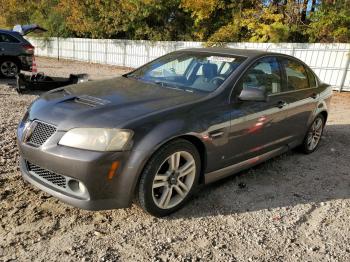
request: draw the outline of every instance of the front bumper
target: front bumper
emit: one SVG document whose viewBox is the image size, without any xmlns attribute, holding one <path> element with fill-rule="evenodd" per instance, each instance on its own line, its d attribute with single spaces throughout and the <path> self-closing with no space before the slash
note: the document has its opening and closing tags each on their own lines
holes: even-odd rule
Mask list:
<svg viewBox="0 0 350 262">
<path fill-rule="evenodd" d="M 30 183 L 64 202 L 77 207 L 88 210 L 102 210 L 120 208 L 125 208 L 131 205 L 134 194 L 134 189 L 137 182 L 137 176 L 139 171 L 137 163 L 130 158 L 131 152 L 100 152 L 76 149 L 58 145 L 58 141 L 65 132 L 56 131 L 41 147 L 34 147 L 22 141 L 24 124 L 20 124 L 17 133 L 17 141 L 20 154 L 20 167 L 23 178 Z M 56 174 L 79 181 L 84 185 L 87 192 L 82 195 L 75 195 L 69 190 L 55 186 L 51 183 L 34 175 L 28 168 L 28 163 L 31 163 Z M 111 164 L 116 161 L 119 161 L 120 165 L 112 179 L 108 179 L 108 175 L 111 168 Z M 138 155 L 135 151 L 132 155 Z"/>
<path fill-rule="evenodd" d="M 93 198 L 84 199 L 78 198 L 67 194 L 63 191 L 56 190 L 58 188 L 53 187 L 49 184 L 42 181 L 31 175 L 27 168 L 25 160 L 22 157 L 20 160 L 20 168 L 23 179 L 45 192 L 55 197 L 68 204 L 82 209 L 89 210 L 103 210 L 120 208 L 124 208 L 129 206 L 128 202 L 122 203 L 116 199 L 91 199 Z"/>
</svg>

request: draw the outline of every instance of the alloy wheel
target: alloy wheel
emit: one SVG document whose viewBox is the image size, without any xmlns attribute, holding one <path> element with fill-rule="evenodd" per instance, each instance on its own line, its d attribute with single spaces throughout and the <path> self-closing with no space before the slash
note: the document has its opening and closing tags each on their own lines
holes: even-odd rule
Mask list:
<svg viewBox="0 0 350 262">
<path fill-rule="evenodd" d="M 196 175 L 196 163 L 194 158 L 189 152 L 183 151 L 179 151 L 170 155 L 160 166 L 154 178 L 152 185 L 152 194 L 154 203 L 161 209 L 169 209 L 177 205 L 182 202 L 190 191 L 194 183 Z"/>
<path fill-rule="evenodd" d="M 18 66 L 12 61 L 5 61 L 1 64 L 0 68 L 1 74 L 7 77 L 13 77 L 17 75 L 18 71 Z"/>
<path fill-rule="evenodd" d="M 322 118 L 318 117 L 313 123 L 309 131 L 307 139 L 307 149 L 311 151 L 315 149 L 319 142 L 322 134 L 323 128 L 323 122 Z"/>
</svg>

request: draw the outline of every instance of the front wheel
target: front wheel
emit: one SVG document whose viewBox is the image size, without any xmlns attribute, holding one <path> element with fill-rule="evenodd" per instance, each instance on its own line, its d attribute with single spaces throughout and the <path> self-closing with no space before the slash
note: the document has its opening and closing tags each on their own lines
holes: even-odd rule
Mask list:
<svg viewBox="0 0 350 262">
<path fill-rule="evenodd" d="M 194 145 L 186 140 L 180 139 L 171 142 L 160 148 L 151 158 L 147 164 L 141 176 L 137 196 L 138 201 L 140 205 L 144 210 L 152 215 L 159 217 L 165 216 L 181 208 L 187 202 L 198 182 L 201 164 L 199 153 Z"/>
<path fill-rule="evenodd" d="M 304 140 L 302 147 L 304 153 L 309 154 L 315 151 L 319 145 L 323 131 L 325 123 L 325 119 L 322 115 L 318 115 L 314 120 L 309 129 Z"/>
</svg>

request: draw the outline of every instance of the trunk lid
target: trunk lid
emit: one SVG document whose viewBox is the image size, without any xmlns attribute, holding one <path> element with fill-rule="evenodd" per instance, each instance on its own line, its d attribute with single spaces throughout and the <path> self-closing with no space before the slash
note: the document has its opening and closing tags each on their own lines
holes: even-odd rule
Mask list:
<svg viewBox="0 0 350 262">
<path fill-rule="evenodd" d="M 13 31 L 17 32 L 23 36 L 24 36 L 32 32 L 39 33 L 44 32 L 48 31 L 47 30 L 41 27 L 36 24 L 32 24 L 28 25 L 16 25 L 13 27 Z"/>
</svg>

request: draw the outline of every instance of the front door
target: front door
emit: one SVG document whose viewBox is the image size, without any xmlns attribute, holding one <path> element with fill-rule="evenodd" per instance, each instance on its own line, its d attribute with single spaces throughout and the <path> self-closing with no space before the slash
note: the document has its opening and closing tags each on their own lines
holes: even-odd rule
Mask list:
<svg viewBox="0 0 350 262">
<path fill-rule="evenodd" d="M 226 157 L 226 165 L 232 165 L 255 157 L 276 149 L 286 146 L 291 139 L 289 130 L 290 126 L 288 115 L 289 104 L 284 99 L 282 88 L 282 77 L 280 64 L 274 56 L 261 58 L 243 75 L 234 88 L 232 100 L 231 122 L 229 142 L 230 144 Z M 239 94 L 245 87 L 249 87 L 260 88 L 266 91 L 268 95 L 267 101 L 241 101 L 237 98 Z"/>
</svg>

